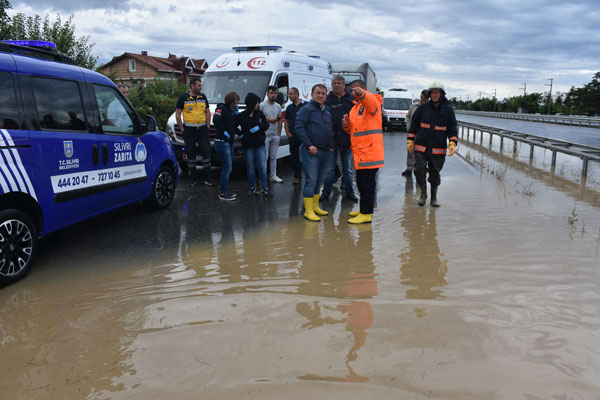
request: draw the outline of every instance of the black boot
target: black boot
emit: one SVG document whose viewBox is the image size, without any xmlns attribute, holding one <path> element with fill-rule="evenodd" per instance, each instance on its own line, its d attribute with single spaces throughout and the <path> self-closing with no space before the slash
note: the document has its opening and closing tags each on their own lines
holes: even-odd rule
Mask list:
<svg viewBox="0 0 600 400">
<path fill-rule="evenodd" d="M 427 187 L 426 183 L 422 183 L 424 184 L 419 184 L 421 190 L 421 194 L 420 198 L 418 202 L 419 206 L 424 206 L 426 202 L 427 198 Z"/>
<path fill-rule="evenodd" d="M 432 184 L 431 189 L 431 206 L 436 207 L 440 207 L 440 205 L 437 200 L 437 194 L 438 186 L 433 186 Z"/>
</svg>

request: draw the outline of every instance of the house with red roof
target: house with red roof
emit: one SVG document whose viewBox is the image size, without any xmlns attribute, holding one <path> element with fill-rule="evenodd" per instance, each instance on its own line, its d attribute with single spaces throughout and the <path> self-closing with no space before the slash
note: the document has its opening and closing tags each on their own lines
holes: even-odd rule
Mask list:
<svg viewBox="0 0 600 400">
<path fill-rule="evenodd" d="M 185 56 L 178 57 L 170 52 L 167 58 L 152 56 L 148 55 L 147 51 L 143 51 L 139 54 L 126 52 L 119 56 L 115 56 L 112 60 L 100 67 L 100 71 L 106 75 L 113 75 L 117 77 L 117 83 L 123 83 L 130 87 L 143 87 L 149 82 L 159 79 L 175 80 L 187 84 L 192 77 L 202 77 L 208 66 L 206 59 L 195 59 Z"/>
</svg>

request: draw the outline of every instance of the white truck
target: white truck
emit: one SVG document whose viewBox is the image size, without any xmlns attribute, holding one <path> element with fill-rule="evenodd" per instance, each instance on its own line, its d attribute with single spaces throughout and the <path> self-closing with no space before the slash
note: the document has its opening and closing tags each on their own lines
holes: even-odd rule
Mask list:
<svg viewBox="0 0 600 400">
<path fill-rule="evenodd" d="M 406 122 L 406 116 L 413 100 L 412 94 L 408 89 L 398 88 L 393 88 L 384 92 L 382 111 L 382 117 L 383 129 L 392 129 L 394 128 L 407 129 Z"/>
<path fill-rule="evenodd" d="M 375 73 L 368 63 L 331 63 L 334 75 L 338 74 L 343 76 L 345 78 L 346 84 L 348 84 L 357 79 L 363 80 L 367 85 L 367 90 L 372 93 L 376 93 L 377 83 L 376 75 Z"/>
<path fill-rule="evenodd" d="M 240 97 L 240 113 L 245 107 L 244 100 L 247 94 L 251 92 L 266 100 L 267 86 L 272 85 L 277 87 L 280 94 L 278 98 L 281 103 L 283 112 L 290 102 L 288 98 L 288 89 L 296 86 L 303 101 L 310 101 L 312 86 L 318 83 L 323 84 L 331 91 L 331 65 L 317 56 L 310 56 L 290 51 L 282 51 L 280 46 L 250 46 L 248 47 L 233 47 L 233 52 L 224 54 L 218 57 L 210 64 L 202 78 L 202 92 L 206 95 L 210 105 L 211 116 L 213 115 L 217 104 L 224 102 L 225 94 L 231 91 L 236 91 Z M 183 134 L 179 129 L 173 112 L 167 123 L 167 132 L 172 139 L 178 161 L 182 169 L 187 169 L 185 157 Z M 281 137 L 278 159 L 289 155 L 289 144 L 284 125 Z M 243 157 L 240 141 L 236 140 L 234 144 L 234 157 Z M 214 128 L 211 127 L 211 141 L 214 134 Z M 212 156 L 217 157 L 213 150 Z"/>
</svg>

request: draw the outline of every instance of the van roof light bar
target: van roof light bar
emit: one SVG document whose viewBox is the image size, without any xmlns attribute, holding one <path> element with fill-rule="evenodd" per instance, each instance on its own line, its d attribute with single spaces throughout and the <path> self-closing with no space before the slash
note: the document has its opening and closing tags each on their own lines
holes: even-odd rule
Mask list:
<svg viewBox="0 0 600 400">
<path fill-rule="evenodd" d="M 264 51 L 278 51 L 282 49 L 282 46 L 239 46 L 237 47 L 232 47 L 232 50 L 239 53 L 240 52 Z"/>
<path fill-rule="evenodd" d="M 11 44 L 21 46 L 36 47 L 49 48 L 56 49 L 57 47 L 55 43 L 47 41 L 35 40 L 3 40 L 2 42 L 9 44 Z"/>
<path fill-rule="evenodd" d="M 71 58 L 57 51 L 55 43 L 43 41 L 11 40 L 7 40 L 5 41 L 0 41 L 0 51 L 3 52 L 50 60 L 66 64 L 76 65 L 75 61 Z"/>
</svg>

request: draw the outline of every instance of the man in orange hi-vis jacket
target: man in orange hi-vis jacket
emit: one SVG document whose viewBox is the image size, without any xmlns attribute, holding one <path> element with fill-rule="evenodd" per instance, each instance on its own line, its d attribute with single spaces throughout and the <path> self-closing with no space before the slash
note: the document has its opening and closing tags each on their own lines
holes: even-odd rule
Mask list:
<svg viewBox="0 0 600 400">
<path fill-rule="evenodd" d="M 356 172 L 356 181 L 360 196 L 360 209 L 349 213 L 352 218 L 347 221 L 354 224 L 367 223 L 372 221 L 376 189 L 376 176 L 378 169 L 384 166 L 384 149 L 382 127 L 382 116 L 381 112 L 382 100 L 381 95 L 369 93 L 366 89 L 366 83 L 361 80 L 351 82 L 350 91 L 355 103 L 349 114 L 344 116 L 343 125 L 345 132 L 351 136 L 351 144 Z"/>
</svg>

